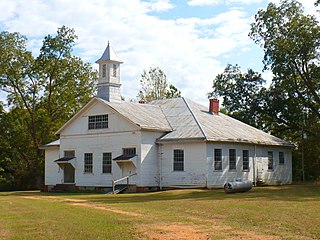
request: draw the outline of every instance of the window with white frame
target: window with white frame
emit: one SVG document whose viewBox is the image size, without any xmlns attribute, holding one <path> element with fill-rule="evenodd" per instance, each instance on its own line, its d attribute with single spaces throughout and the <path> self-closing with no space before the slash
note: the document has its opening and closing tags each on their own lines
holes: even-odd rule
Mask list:
<svg viewBox="0 0 320 240">
<path fill-rule="evenodd" d="M 108 115 L 104 114 L 106 115 L 99 115 L 89 116 L 88 121 L 88 129 L 99 129 L 108 128 Z"/>
<path fill-rule="evenodd" d="M 268 151 L 268 170 L 273 170 L 273 152 L 272 151 Z"/>
<path fill-rule="evenodd" d="M 84 172 L 87 173 L 92 173 L 93 171 L 93 153 L 84 153 Z"/>
<path fill-rule="evenodd" d="M 229 149 L 229 170 L 236 170 L 236 149 Z"/>
<path fill-rule="evenodd" d="M 218 171 L 222 170 L 222 149 L 214 149 L 214 170 L 218 170 Z"/>
<path fill-rule="evenodd" d="M 103 64 L 102 67 L 102 77 L 105 78 L 107 74 L 106 75 L 107 69 L 106 64 Z"/>
<path fill-rule="evenodd" d="M 64 152 L 64 157 L 69 157 L 67 158 L 71 157 L 75 157 L 75 151 L 73 150 L 67 150 L 65 151 Z"/>
<path fill-rule="evenodd" d="M 248 171 L 249 169 L 249 150 L 243 150 L 242 160 L 243 162 L 243 171 Z"/>
<path fill-rule="evenodd" d="M 182 149 L 174 149 L 173 152 L 173 171 L 184 171 L 184 150 Z"/>
<path fill-rule="evenodd" d="M 107 153 L 103 153 L 102 171 L 102 173 L 111 173 L 112 171 L 112 153 L 110 152 L 105 152 Z"/>
<path fill-rule="evenodd" d="M 117 77 L 117 65 L 115 64 L 113 64 L 113 77 Z"/>
<path fill-rule="evenodd" d="M 284 153 L 285 152 L 279 152 L 279 165 L 284 165 L 285 164 Z"/>
<path fill-rule="evenodd" d="M 136 153 L 136 148 L 123 148 L 123 155 L 135 155 Z"/>
</svg>

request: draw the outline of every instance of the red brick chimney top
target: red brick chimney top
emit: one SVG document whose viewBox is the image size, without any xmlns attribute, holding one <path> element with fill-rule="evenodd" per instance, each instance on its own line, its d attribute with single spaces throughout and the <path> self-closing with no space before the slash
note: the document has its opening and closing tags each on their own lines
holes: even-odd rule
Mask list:
<svg viewBox="0 0 320 240">
<path fill-rule="evenodd" d="M 219 100 L 214 98 L 210 98 L 209 101 L 209 112 L 214 113 L 212 114 L 218 115 L 219 113 Z"/>
</svg>

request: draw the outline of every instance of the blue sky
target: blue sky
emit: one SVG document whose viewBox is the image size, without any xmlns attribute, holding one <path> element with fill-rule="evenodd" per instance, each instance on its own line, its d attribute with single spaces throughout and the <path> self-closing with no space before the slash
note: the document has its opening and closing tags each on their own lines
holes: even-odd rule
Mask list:
<svg viewBox="0 0 320 240">
<path fill-rule="evenodd" d="M 142 70 L 151 67 L 160 67 L 166 74 L 169 82 L 181 90 L 182 95 L 202 104 L 207 104 L 206 93 L 211 91 L 212 81 L 217 74 L 221 73 L 227 64 L 239 64 L 243 69 L 252 68 L 256 71 L 262 71 L 263 51 L 248 38 L 248 33 L 255 14 L 259 8 L 265 8 L 270 0 L 121 0 L 20 0 L 0 0 L 0 31 L 18 31 L 29 38 L 28 47 L 36 56 L 41 45 L 43 37 L 48 34 L 54 34 L 59 26 L 65 25 L 74 28 L 79 37 L 74 50 L 74 54 L 79 56 L 96 67 L 95 61 L 100 57 L 109 41 L 123 63 L 121 67 L 122 94 L 127 100 L 135 98 L 140 88 L 139 81 Z M 303 0 L 307 12 L 314 12 L 313 0 Z M 270 73 L 266 72 L 264 76 L 270 80 Z M 4 99 L 3 92 L 0 99 Z"/>
</svg>

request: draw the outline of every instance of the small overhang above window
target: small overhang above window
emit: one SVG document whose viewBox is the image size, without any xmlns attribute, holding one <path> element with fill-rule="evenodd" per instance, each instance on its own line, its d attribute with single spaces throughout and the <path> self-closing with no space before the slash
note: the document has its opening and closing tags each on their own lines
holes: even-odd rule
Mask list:
<svg viewBox="0 0 320 240">
<path fill-rule="evenodd" d="M 136 168 L 137 166 L 137 154 L 132 154 L 124 155 L 125 154 L 121 155 L 113 159 L 115 161 L 119 164 L 127 162 L 129 162 L 133 163 Z"/>
<path fill-rule="evenodd" d="M 56 162 L 58 164 L 71 164 L 74 168 L 75 166 L 75 159 L 77 158 L 73 157 L 63 157 L 58 159 L 53 161 Z"/>
</svg>

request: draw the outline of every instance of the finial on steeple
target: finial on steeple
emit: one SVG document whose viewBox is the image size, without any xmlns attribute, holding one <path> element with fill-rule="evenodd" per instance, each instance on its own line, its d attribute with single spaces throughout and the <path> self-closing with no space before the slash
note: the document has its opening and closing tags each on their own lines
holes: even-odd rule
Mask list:
<svg viewBox="0 0 320 240">
<path fill-rule="evenodd" d="M 108 47 L 109 45 L 109 39 L 108 41 Z"/>
</svg>

